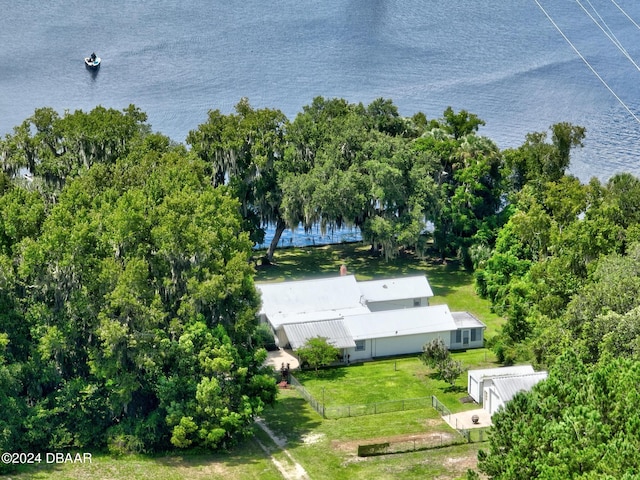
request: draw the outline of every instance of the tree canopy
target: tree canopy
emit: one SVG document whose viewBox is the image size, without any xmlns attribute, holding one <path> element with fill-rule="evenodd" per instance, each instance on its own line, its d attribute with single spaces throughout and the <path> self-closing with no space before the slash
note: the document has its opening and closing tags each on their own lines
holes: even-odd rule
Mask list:
<svg viewBox="0 0 640 480">
<path fill-rule="evenodd" d="M 529 478 L 618 479 L 638 478 L 637 450 L 640 445 L 639 413 L 637 408 L 638 396 L 637 384 L 640 379 L 640 363 L 627 359 L 604 358 L 592 368 L 586 367 L 574 353 L 568 351 L 560 356 L 549 373 L 548 379 L 535 386 L 532 392 L 520 392 L 492 417 L 493 424 L 488 451 L 481 450 L 479 456 L 479 469 L 493 479 L 500 480 Z"/>
<path fill-rule="evenodd" d="M 141 129 L 126 152 L 111 160 L 91 163 L 61 184 L 53 204 L 38 189 L 17 185 L 6 188 L 0 197 L 0 327 L 4 405 L 0 418 L 4 433 L 0 441 L 3 450 L 46 451 L 92 447 L 144 451 L 197 446 L 212 448 L 228 447 L 250 431 L 254 416 L 275 399 L 275 382 L 263 364 L 267 351 L 252 347 L 259 299 L 253 284 L 252 243 L 244 229 L 238 201 L 229 189 L 211 185 L 205 162 L 161 136 Z"/>
</svg>

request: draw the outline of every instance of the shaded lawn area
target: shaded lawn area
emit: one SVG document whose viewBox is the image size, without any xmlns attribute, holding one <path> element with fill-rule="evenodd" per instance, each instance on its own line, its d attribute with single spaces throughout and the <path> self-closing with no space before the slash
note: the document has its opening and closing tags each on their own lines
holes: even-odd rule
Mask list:
<svg viewBox="0 0 640 480">
<path fill-rule="evenodd" d="M 400 276 L 426 274 L 435 296 L 429 301 L 431 305 L 448 304 L 452 311 L 468 311 L 476 316 L 487 325 L 486 338 L 490 338 L 503 323 L 503 319 L 491 312 L 490 302 L 479 297 L 476 293 L 474 287 L 473 275 L 462 267 L 456 260 L 451 260 L 444 264 L 436 257 L 421 258 L 412 254 L 405 254 L 388 262 L 382 257 L 371 253 L 368 246 L 358 243 L 315 247 L 276 249 L 273 265 L 258 267 L 255 278 L 256 282 L 264 282 L 307 279 L 339 275 L 340 264 L 346 264 L 349 272 L 355 275 L 358 280 L 367 280 Z"/>
<path fill-rule="evenodd" d="M 162 456 L 128 455 L 115 458 L 105 454 L 93 454 L 91 463 L 79 464 L 42 464 L 36 467 L 23 467 L 18 472 L 7 476 L 13 480 L 84 480 L 89 479 L 112 480 L 200 480 L 237 478 L 248 479 L 281 480 L 282 477 L 277 469 L 253 439 L 248 439 L 230 452 L 203 454 L 173 454 Z"/>
<path fill-rule="evenodd" d="M 341 367 L 322 369 L 317 372 L 309 370 L 294 372 L 294 375 L 319 402 L 324 402 L 327 407 L 367 404 L 435 396 L 453 412 L 477 408 L 475 404 L 460 401 L 466 397 L 467 379 L 466 371 L 459 377 L 454 388 L 446 382 L 438 378 L 434 371 L 425 366 L 417 355 L 395 359 L 379 360 Z M 464 368 L 488 368 L 497 366 L 494 354 L 486 349 L 477 349 L 452 354 L 454 360 L 461 361 Z"/>
</svg>

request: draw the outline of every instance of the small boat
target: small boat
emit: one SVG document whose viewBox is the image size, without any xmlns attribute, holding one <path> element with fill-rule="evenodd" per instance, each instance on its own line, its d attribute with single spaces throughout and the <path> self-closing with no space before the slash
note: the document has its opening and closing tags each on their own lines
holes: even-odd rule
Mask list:
<svg viewBox="0 0 640 480">
<path fill-rule="evenodd" d="M 85 64 L 88 69 L 98 69 L 100 66 L 101 62 L 101 58 L 96 56 L 96 54 L 92 53 L 90 57 L 85 57 L 84 60 Z"/>
</svg>

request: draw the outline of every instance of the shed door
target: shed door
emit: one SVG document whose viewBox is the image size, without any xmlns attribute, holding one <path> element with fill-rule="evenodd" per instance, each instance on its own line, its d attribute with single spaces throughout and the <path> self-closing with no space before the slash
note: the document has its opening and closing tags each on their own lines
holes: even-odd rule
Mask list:
<svg viewBox="0 0 640 480">
<path fill-rule="evenodd" d="M 469 345 L 470 339 L 470 330 L 468 329 L 466 329 L 462 331 L 462 341 L 463 345 Z"/>
</svg>

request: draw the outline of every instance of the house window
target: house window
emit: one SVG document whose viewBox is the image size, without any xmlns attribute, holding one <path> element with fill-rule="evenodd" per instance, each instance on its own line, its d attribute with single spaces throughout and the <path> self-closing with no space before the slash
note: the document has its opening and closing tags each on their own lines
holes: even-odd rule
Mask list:
<svg viewBox="0 0 640 480">
<path fill-rule="evenodd" d="M 419 298 L 413 300 L 413 306 L 416 307 L 420 307 L 421 305 L 421 299 Z"/>
<path fill-rule="evenodd" d="M 356 347 L 355 350 L 358 351 L 365 351 L 366 349 L 366 340 L 356 340 L 355 343 Z"/>
<path fill-rule="evenodd" d="M 475 329 L 471 329 L 471 342 L 473 342 L 477 341 L 477 329 L 473 328 Z"/>
<path fill-rule="evenodd" d="M 458 344 L 462 342 L 462 334 L 461 330 L 457 330 L 455 333 L 455 343 L 459 343 Z"/>
</svg>

